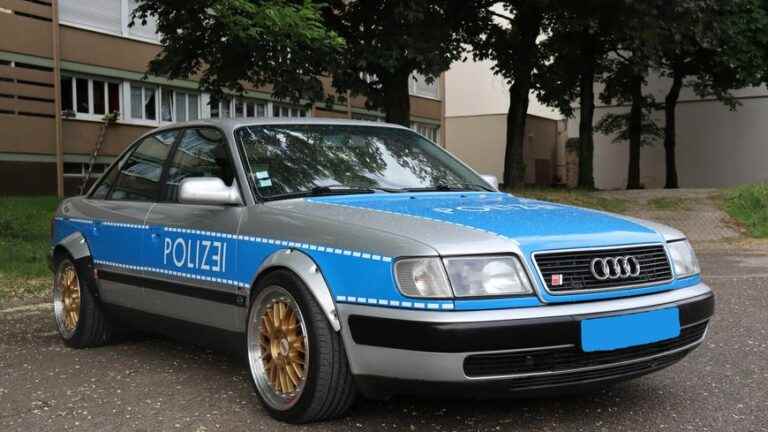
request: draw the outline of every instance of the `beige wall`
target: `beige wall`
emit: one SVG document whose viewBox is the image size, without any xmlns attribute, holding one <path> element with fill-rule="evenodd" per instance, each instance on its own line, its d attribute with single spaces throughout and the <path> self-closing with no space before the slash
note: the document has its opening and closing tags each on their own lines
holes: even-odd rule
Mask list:
<svg viewBox="0 0 768 432">
<path fill-rule="evenodd" d="M 476 62 L 475 61 L 455 62 L 445 74 L 445 88 L 446 116 L 470 116 L 507 113 L 509 106 L 509 86 L 503 78 L 492 73 L 492 62 L 488 61 Z M 557 111 L 543 105 L 532 94 L 529 98 L 529 105 L 528 114 L 553 119 L 559 119 L 563 118 Z"/>
<path fill-rule="evenodd" d="M 768 99 L 761 90 L 753 96 L 747 96 L 740 99 L 741 104 L 735 112 L 715 101 L 704 101 L 688 100 L 680 103 L 677 110 L 677 164 L 680 186 L 692 188 L 707 187 L 728 187 L 741 184 L 768 181 Z M 620 189 L 626 187 L 628 156 L 628 146 L 626 142 L 616 143 L 612 142 L 613 137 L 595 134 L 595 176 L 596 186 L 601 189 Z M 641 181 L 645 188 L 660 188 L 664 186 L 665 166 L 663 140 L 641 150 Z M 620 112 L 622 108 L 601 107 L 596 109 L 595 118 L 596 123 L 605 113 Z M 569 121 L 570 136 L 578 136 L 578 117 Z M 656 115 L 657 124 L 664 126 L 663 116 L 661 112 Z"/>
<path fill-rule="evenodd" d="M 446 149 L 467 163 L 474 169 L 483 174 L 491 174 L 503 179 L 506 136 L 506 114 L 454 117 L 445 118 L 446 138 Z M 524 156 L 526 163 L 525 183 L 548 185 L 552 183 L 564 164 L 564 145 L 566 137 L 566 130 L 559 121 L 532 116 L 528 116 L 526 128 L 526 140 L 524 148 Z M 537 172 L 537 159 L 539 167 Z"/>
</svg>

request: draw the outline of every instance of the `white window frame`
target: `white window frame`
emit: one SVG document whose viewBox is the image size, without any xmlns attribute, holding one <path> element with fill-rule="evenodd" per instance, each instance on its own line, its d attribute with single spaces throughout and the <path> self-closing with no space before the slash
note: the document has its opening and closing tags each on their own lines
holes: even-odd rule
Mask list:
<svg viewBox="0 0 768 432">
<path fill-rule="evenodd" d="M 109 114 L 109 102 L 108 83 L 118 84 L 118 118 L 123 117 L 125 104 L 124 103 L 123 84 L 121 80 L 103 77 L 64 72 L 61 77 L 63 79 L 70 79 L 72 82 L 72 111 L 75 115 L 71 118 L 82 120 L 102 121 L 105 115 Z M 77 79 L 83 79 L 87 80 L 88 108 L 88 113 L 77 112 Z M 93 81 L 101 81 L 105 83 L 104 102 L 105 113 L 97 115 L 94 111 L 94 100 Z"/>
<path fill-rule="evenodd" d="M 303 108 L 288 104 L 280 103 L 271 103 L 272 107 L 270 111 L 270 117 L 275 118 L 285 118 L 289 119 L 298 118 L 307 118 L 311 117 L 311 110 Z M 274 112 L 278 112 L 283 108 L 288 109 L 289 115 L 287 116 L 274 116 Z M 297 116 L 292 115 L 292 110 L 297 110 L 300 112 L 304 112 L 304 116 L 299 115 Z"/>
<path fill-rule="evenodd" d="M 172 114 L 173 122 L 194 121 L 199 120 L 203 118 L 202 116 L 201 103 L 202 97 L 201 93 L 197 93 L 192 91 L 187 91 L 172 89 L 173 93 L 174 103 L 173 101 L 174 107 Z M 197 96 L 197 119 L 190 120 L 189 115 L 189 96 Z M 178 107 L 179 101 L 181 95 L 185 96 L 184 99 L 184 106 L 185 118 L 180 120 L 176 117 L 178 112 L 176 107 Z"/>
<path fill-rule="evenodd" d="M 160 123 L 161 114 L 160 95 L 159 95 L 161 86 L 156 84 L 131 81 L 126 81 L 126 85 L 122 86 L 124 87 L 125 114 L 123 118 L 128 123 L 151 126 L 158 126 Z M 136 118 L 132 117 L 132 106 L 131 89 L 134 85 L 142 88 L 142 103 L 141 108 L 142 114 L 142 118 Z M 146 105 L 147 95 L 146 97 L 148 87 L 153 87 L 155 95 L 155 111 L 156 119 L 144 119 L 145 113 L 144 109 Z"/>
<path fill-rule="evenodd" d="M 161 45 L 159 32 L 154 39 L 135 35 L 130 32 L 129 25 L 131 21 L 129 0 L 121 0 L 121 32 L 115 32 L 92 26 L 86 24 L 70 22 L 65 19 L 60 19 L 60 24 L 71 27 L 83 29 L 99 33 L 118 36 L 156 45 Z M 67 0 L 70 1 L 78 1 L 76 0 Z"/>
<path fill-rule="evenodd" d="M 67 164 L 80 164 L 81 169 L 80 173 L 70 173 L 64 172 L 63 175 L 66 178 L 76 178 L 80 179 L 86 176 L 89 166 L 88 162 L 70 162 L 65 160 L 64 163 Z M 111 163 L 101 162 L 98 161 L 94 163 L 94 169 L 91 175 L 91 179 L 95 180 L 101 175 L 106 172 Z M 100 165 L 102 167 L 101 171 L 96 167 Z"/>
<path fill-rule="evenodd" d="M 415 122 L 411 122 L 411 129 L 433 142 L 440 145 L 440 125 L 433 124 L 429 123 Z"/>
<path fill-rule="evenodd" d="M 440 95 L 440 76 L 436 77 L 431 85 L 435 87 L 436 94 L 431 94 L 417 91 L 417 84 L 416 80 L 425 80 L 426 78 L 420 74 L 414 73 L 409 78 L 409 95 L 425 98 L 436 100 L 441 100 Z"/>
</svg>

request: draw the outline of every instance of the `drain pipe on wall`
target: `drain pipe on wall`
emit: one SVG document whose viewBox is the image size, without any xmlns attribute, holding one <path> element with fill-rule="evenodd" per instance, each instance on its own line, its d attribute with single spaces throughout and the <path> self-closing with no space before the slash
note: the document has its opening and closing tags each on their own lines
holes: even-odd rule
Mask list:
<svg viewBox="0 0 768 432">
<path fill-rule="evenodd" d="M 62 118 L 61 114 L 62 110 L 61 101 L 61 81 L 60 40 L 59 9 L 58 0 L 52 0 L 51 4 L 52 12 L 52 49 L 54 81 L 54 105 L 56 169 L 57 195 L 59 199 L 63 199 L 64 193 L 63 160 L 64 155 L 62 133 Z"/>
</svg>

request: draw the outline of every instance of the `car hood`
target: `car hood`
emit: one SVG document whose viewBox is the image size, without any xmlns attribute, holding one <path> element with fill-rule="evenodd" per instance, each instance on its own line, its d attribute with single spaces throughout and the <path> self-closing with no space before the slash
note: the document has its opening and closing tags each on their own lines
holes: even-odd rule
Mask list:
<svg viewBox="0 0 768 432">
<path fill-rule="evenodd" d="M 509 250 L 511 241 L 525 253 L 543 250 L 594 247 L 663 242 L 665 237 L 653 227 L 639 221 L 598 211 L 516 197 L 505 193 L 455 192 L 375 194 L 319 197 L 296 200 L 288 205 L 293 211 L 336 220 L 349 226 L 358 225 L 410 238 L 433 247 L 440 254 L 503 252 Z M 349 235 L 356 235 L 351 229 Z"/>
</svg>

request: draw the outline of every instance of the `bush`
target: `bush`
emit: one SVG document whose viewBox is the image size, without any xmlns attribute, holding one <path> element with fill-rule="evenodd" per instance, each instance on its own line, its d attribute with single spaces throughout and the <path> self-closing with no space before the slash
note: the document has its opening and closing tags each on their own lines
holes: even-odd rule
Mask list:
<svg viewBox="0 0 768 432">
<path fill-rule="evenodd" d="M 747 185 L 736 188 L 726 193 L 725 198 L 725 210 L 734 218 L 745 227 L 751 236 L 762 238 L 768 237 L 768 183 Z"/>
</svg>

